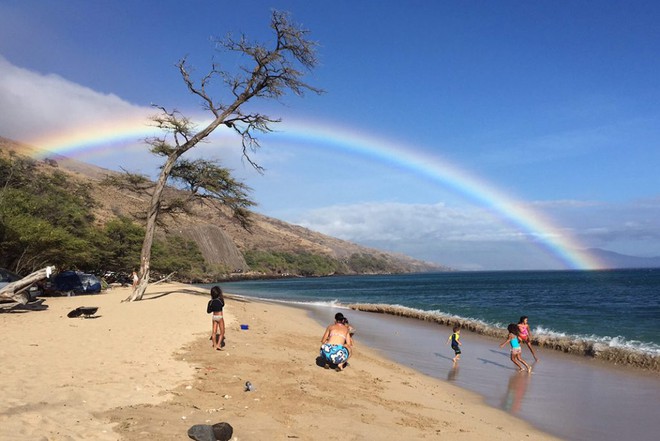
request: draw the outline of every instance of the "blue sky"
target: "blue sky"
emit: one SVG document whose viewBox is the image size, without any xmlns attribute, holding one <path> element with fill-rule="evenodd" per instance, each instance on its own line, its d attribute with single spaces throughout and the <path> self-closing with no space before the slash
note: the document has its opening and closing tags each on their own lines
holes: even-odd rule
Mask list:
<svg viewBox="0 0 660 441">
<path fill-rule="evenodd" d="M 286 96 L 281 103 L 259 103 L 259 110 L 283 119 L 281 134 L 261 136 L 262 148 L 253 158 L 267 169 L 261 176 L 240 161 L 239 148 L 220 134 L 195 153 L 220 159 L 251 187 L 261 213 L 351 241 L 463 269 L 561 269 L 568 264 L 541 242 L 562 241 L 577 249 L 595 247 L 630 255 L 660 256 L 660 26 L 660 3 L 656 2 L 371 1 L 350 2 L 256 1 L 233 2 L 214 0 L 169 1 L 3 0 L 0 4 L 0 136 L 28 142 L 62 132 L 86 130 L 129 114 L 148 115 L 152 103 L 201 116 L 199 105 L 183 85 L 173 64 L 186 55 L 202 74 L 213 58 L 222 63 L 222 55 L 215 51 L 209 38 L 244 33 L 254 40 L 268 41 L 271 8 L 290 12 L 318 43 L 319 67 L 307 77 L 308 82 L 327 91 L 322 95 Z M 395 153 L 388 159 L 364 151 L 364 140 L 398 148 L 403 157 L 431 158 L 478 179 L 483 188 L 493 188 L 554 227 L 535 231 L 477 194 L 397 163 Z M 81 159 L 113 169 L 123 167 L 153 175 L 158 163 L 135 138 L 104 147 L 104 154 L 80 155 Z M 344 145 L 303 136 L 306 128 L 321 127 L 329 140 L 344 139 Z"/>
</svg>

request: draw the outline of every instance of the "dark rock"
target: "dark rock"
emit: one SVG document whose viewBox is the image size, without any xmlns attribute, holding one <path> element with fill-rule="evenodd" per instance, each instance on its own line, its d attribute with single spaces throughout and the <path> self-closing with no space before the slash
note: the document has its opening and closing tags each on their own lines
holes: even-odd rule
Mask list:
<svg viewBox="0 0 660 441">
<path fill-rule="evenodd" d="M 221 422 L 213 425 L 213 433 L 217 441 L 228 441 L 232 438 L 233 432 L 233 427 L 229 423 Z"/>
<path fill-rule="evenodd" d="M 209 425 L 204 425 L 200 424 L 198 425 L 194 425 L 187 431 L 189 438 L 190 438 L 196 441 L 216 441 L 213 427 Z"/>
</svg>

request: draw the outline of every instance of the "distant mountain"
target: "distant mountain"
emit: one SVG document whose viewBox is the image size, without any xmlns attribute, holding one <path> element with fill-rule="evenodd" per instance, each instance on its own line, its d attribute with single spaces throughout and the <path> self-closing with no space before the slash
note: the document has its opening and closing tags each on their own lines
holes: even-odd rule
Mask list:
<svg viewBox="0 0 660 441">
<path fill-rule="evenodd" d="M 614 252 L 596 248 L 592 248 L 587 251 L 601 261 L 605 267 L 615 269 L 619 268 L 623 269 L 628 268 L 660 268 L 660 257 L 640 257 L 621 254 Z"/>
</svg>

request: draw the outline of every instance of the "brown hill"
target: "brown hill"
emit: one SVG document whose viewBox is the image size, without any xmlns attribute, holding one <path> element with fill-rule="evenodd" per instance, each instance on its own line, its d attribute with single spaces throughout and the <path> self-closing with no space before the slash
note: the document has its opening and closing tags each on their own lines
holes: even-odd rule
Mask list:
<svg viewBox="0 0 660 441">
<path fill-rule="evenodd" d="M 248 232 L 232 221 L 226 210 L 216 210 L 200 206 L 193 215 L 182 215 L 173 222 L 166 222 L 167 232 L 178 234 L 194 240 L 208 263 L 222 265 L 241 272 L 250 271 L 243 257 L 245 251 L 254 250 L 298 254 L 305 253 L 328 256 L 343 261 L 356 254 L 375 257 L 388 263 L 386 272 L 406 273 L 410 272 L 447 271 L 451 268 L 414 259 L 408 256 L 380 251 L 328 236 L 257 213 L 252 214 L 253 225 Z M 129 192 L 100 185 L 100 181 L 108 174 L 115 174 L 116 172 L 58 155 L 39 160 L 39 168 L 46 171 L 56 169 L 66 173 L 74 179 L 85 182 L 89 187 L 97 204 L 94 212 L 99 225 L 119 215 L 131 216 L 146 210 L 147 200 Z M 0 137 L 0 151 L 6 154 L 10 152 L 33 157 L 39 152 L 35 147 Z"/>
</svg>

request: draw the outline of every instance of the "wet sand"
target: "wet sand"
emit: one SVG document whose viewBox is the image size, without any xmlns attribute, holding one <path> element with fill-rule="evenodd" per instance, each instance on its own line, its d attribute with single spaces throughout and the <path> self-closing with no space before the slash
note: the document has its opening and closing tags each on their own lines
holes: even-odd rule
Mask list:
<svg viewBox="0 0 660 441">
<path fill-rule="evenodd" d="M 660 420 L 657 416 L 657 410 L 660 406 L 660 375 L 656 372 L 628 367 L 614 366 L 610 363 L 580 356 L 565 354 L 546 348 L 536 348 L 540 362 L 533 364 L 533 375 L 518 372 L 510 360 L 507 347 L 501 349 L 499 345 L 507 336 L 503 333 L 500 339 L 486 337 L 463 330 L 461 334 L 463 356 L 456 366 L 452 365 L 453 350 L 445 343 L 452 330 L 448 326 L 408 318 L 342 309 L 342 311 L 358 329 L 356 340 L 375 349 L 384 356 L 426 374 L 480 394 L 488 404 L 524 419 L 543 430 L 565 439 L 614 441 L 624 439 L 655 440 L 660 432 Z M 308 307 L 309 313 L 320 323 L 327 323 L 338 309 L 326 307 Z M 532 365 L 533 357 L 525 346 L 522 357 Z"/>
</svg>

